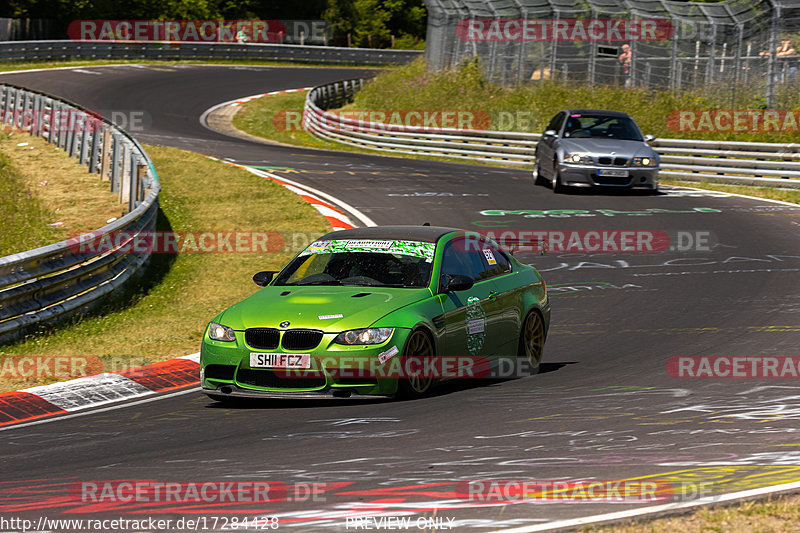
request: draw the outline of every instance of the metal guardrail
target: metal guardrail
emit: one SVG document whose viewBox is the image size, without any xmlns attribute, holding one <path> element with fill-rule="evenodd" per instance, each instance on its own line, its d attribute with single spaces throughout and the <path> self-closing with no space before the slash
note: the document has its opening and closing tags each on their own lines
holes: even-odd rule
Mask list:
<svg viewBox="0 0 800 533">
<path fill-rule="evenodd" d="M 233 59 L 308 63 L 387 65 L 407 63 L 422 55 L 423 51 L 384 49 L 370 49 L 305 45 L 290 45 L 266 43 L 184 42 L 158 41 L 6 41 L 0 43 L 0 61 L 22 61 L 80 59 L 141 59 L 164 60 Z"/>
<path fill-rule="evenodd" d="M 155 227 L 160 186 L 156 172 L 148 156 L 135 139 L 112 123 L 95 115 L 68 101 L 0 82 L 0 125 L 5 128 L 11 127 L 41 137 L 76 158 L 101 180 L 108 181 L 111 191 L 119 194 L 120 202 L 129 206 L 127 214 L 99 229 L 76 238 L 0 258 L 0 344 L 23 336 L 33 327 L 84 312 L 141 270 L 150 256 L 149 252 L 129 253 L 132 244 L 143 240 Z"/>
<path fill-rule="evenodd" d="M 542 134 L 518 132 L 437 128 L 434 132 L 429 128 L 368 122 L 334 114 L 326 111 L 352 102 L 355 92 L 365 84 L 365 79 L 354 79 L 323 85 L 312 89 L 307 95 L 304 112 L 304 126 L 311 134 L 330 141 L 384 152 L 443 157 L 533 167 L 535 147 Z M 661 176 L 691 181 L 705 181 L 753 185 L 800 188 L 800 144 L 761 143 L 672 139 L 658 139 L 650 143 L 661 156 Z"/>
</svg>

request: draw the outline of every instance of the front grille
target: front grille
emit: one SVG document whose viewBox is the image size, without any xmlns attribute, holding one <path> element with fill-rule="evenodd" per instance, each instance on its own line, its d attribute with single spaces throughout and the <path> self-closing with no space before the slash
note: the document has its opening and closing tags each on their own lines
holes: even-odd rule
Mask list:
<svg viewBox="0 0 800 533">
<path fill-rule="evenodd" d="M 595 183 L 602 185 L 629 185 L 631 178 L 629 177 L 624 177 L 602 176 L 593 176 Z"/>
<path fill-rule="evenodd" d="M 240 368 L 236 375 L 236 381 L 242 384 L 265 388 L 284 389 L 318 389 L 326 386 L 326 378 L 318 371 L 312 371 L 304 374 L 300 374 L 296 371 L 292 372 L 268 370 L 259 370 Z"/>
<path fill-rule="evenodd" d="M 598 158 L 598 163 L 602 165 L 611 165 L 612 163 L 616 166 L 625 166 L 628 162 L 628 158 L 622 157 L 617 157 L 612 159 L 611 157 L 607 156 L 603 156 Z"/>
<path fill-rule="evenodd" d="M 204 375 L 206 379 L 233 380 L 236 367 L 232 365 L 226 365 L 213 364 L 205 366 Z"/>
<path fill-rule="evenodd" d="M 323 334 L 322 330 L 302 329 L 291 329 L 284 332 L 282 340 L 282 347 L 286 350 L 311 350 L 317 347 L 322 340 Z"/>
<path fill-rule="evenodd" d="M 279 343 L 279 330 L 272 328 L 250 328 L 245 330 L 245 340 L 248 346 L 257 349 L 266 349 L 271 350 L 277 348 Z"/>
</svg>

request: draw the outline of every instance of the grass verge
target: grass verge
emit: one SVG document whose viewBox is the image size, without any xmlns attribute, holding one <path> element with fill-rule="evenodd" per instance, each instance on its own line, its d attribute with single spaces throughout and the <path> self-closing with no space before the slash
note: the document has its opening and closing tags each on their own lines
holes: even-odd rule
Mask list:
<svg viewBox="0 0 800 533">
<path fill-rule="evenodd" d="M 729 185 L 704 181 L 699 183 L 683 181 L 671 179 L 659 179 L 660 184 L 699 188 L 745 195 L 769 199 L 780 200 L 786 202 L 800 204 L 800 190 L 794 189 L 786 189 L 767 187 L 746 186 L 740 185 Z"/>
<path fill-rule="evenodd" d="M 105 370 L 120 370 L 129 366 L 164 360 L 198 351 L 204 328 L 211 318 L 226 307 L 247 296 L 257 289 L 250 278 L 256 271 L 280 269 L 294 254 L 288 250 L 274 253 L 199 253 L 155 254 L 138 288 L 118 296 L 91 316 L 33 336 L 15 344 L 0 347 L 0 359 L 10 356 L 100 358 Z M 146 150 L 153 160 L 161 181 L 159 230 L 180 232 L 249 231 L 306 232 L 316 235 L 329 231 L 327 221 L 301 198 L 275 183 L 238 168 L 192 153 L 166 147 L 146 146 Z M 46 376 L 27 378 L 0 373 L 0 390 L 13 390 L 55 380 Z M 307 233 L 302 233 L 301 240 L 310 238 Z"/>
<path fill-rule="evenodd" d="M 702 508 L 688 515 L 671 518 L 665 518 L 596 528 L 584 526 L 583 531 L 599 533 L 703 533 L 714 532 L 737 533 L 767 532 L 774 533 L 782 532 L 792 533 L 797 531 L 797 525 L 800 521 L 800 496 L 782 496 L 762 502 L 752 501 L 733 506 L 714 508 Z"/>
<path fill-rule="evenodd" d="M 0 256 L 20 252 L 60 241 L 75 233 L 89 231 L 104 226 L 110 218 L 120 216 L 124 210 L 120 204 L 117 195 L 110 192 L 108 182 L 101 182 L 98 175 L 88 173 L 87 168 L 65 154 L 63 150 L 49 144 L 43 139 L 21 133 L 1 132 L 0 137 L 0 227 L 4 228 L 0 235 Z"/>
<path fill-rule="evenodd" d="M 781 132 L 709 131 L 680 131 L 676 111 L 731 109 L 731 87 L 724 85 L 707 87 L 694 91 L 653 90 L 610 86 L 566 85 L 553 81 L 537 82 L 513 88 L 500 87 L 486 82 L 477 61 L 465 63 L 459 68 L 436 73 L 428 72 L 424 62 L 420 59 L 409 64 L 382 72 L 356 94 L 354 102 L 348 108 L 378 110 L 459 110 L 476 112 L 476 117 L 489 116 L 488 130 L 542 132 L 552 117 L 563 108 L 618 109 L 633 115 L 645 133 L 664 138 L 676 138 L 787 143 L 796 142 L 799 126 L 790 124 Z M 739 88 L 736 109 L 761 110 L 765 108 L 761 92 L 757 87 Z M 800 110 L 800 92 L 797 84 L 777 87 L 778 108 Z"/>
</svg>

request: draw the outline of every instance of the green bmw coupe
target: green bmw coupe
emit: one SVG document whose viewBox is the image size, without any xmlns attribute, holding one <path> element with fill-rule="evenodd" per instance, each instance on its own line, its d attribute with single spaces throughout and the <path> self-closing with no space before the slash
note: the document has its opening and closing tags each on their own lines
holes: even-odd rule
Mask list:
<svg viewBox="0 0 800 533">
<path fill-rule="evenodd" d="M 535 268 L 521 263 L 490 240 L 477 233 L 432 226 L 384 226 L 330 232 L 305 248 L 281 272 L 261 271 L 252 278 L 262 289 L 216 316 L 206 329 L 201 350 L 201 390 L 215 401 L 241 397 L 346 397 L 368 395 L 412 397 L 426 394 L 437 381 L 456 378 L 500 377 L 511 368 L 527 367 L 527 374 L 538 371 L 551 316 L 545 282 Z"/>
</svg>

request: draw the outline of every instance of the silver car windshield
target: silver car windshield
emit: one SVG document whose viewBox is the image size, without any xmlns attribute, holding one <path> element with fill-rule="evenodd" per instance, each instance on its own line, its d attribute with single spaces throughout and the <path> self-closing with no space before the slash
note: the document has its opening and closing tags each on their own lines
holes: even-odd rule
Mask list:
<svg viewBox="0 0 800 533">
<path fill-rule="evenodd" d="M 565 138 L 608 138 L 624 140 L 643 141 L 640 131 L 631 118 L 615 116 L 593 115 L 573 114 L 568 117 L 563 136 Z"/>
</svg>

